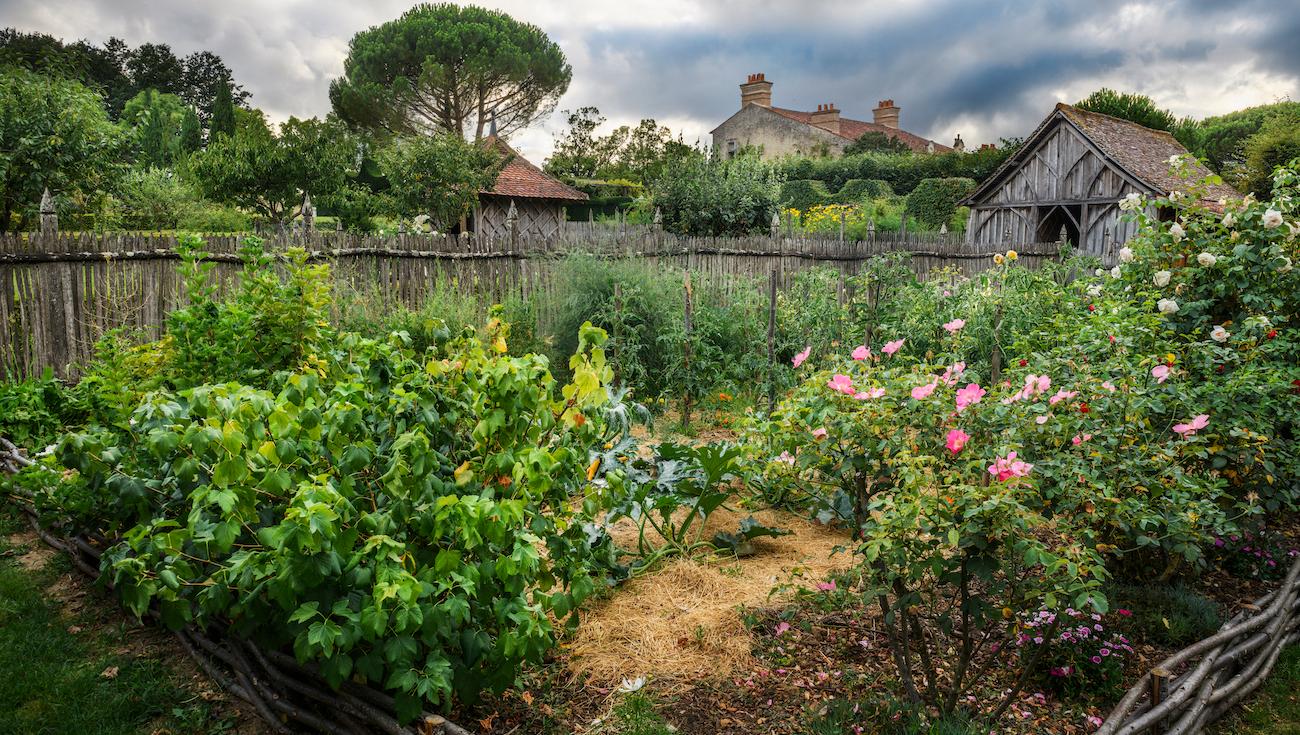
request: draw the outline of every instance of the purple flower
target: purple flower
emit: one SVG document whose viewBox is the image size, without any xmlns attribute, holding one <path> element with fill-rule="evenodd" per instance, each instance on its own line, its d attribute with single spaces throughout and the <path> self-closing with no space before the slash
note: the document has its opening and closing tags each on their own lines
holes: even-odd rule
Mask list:
<svg viewBox="0 0 1300 735">
<path fill-rule="evenodd" d="M 1111 655 L 1111 650 L 1107 648 L 1101 648 L 1099 652 L 1101 656 L 1105 657 Z"/>
<path fill-rule="evenodd" d="M 1100 656 L 1093 656 L 1090 660 L 1095 664 L 1099 664 L 1103 661 L 1102 660 Z"/>
</svg>

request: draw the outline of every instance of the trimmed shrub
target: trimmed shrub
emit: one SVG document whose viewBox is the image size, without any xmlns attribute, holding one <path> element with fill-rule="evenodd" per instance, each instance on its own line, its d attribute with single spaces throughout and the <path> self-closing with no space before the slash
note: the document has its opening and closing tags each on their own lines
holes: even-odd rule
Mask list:
<svg viewBox="0 0 1300 735">
<path fill-rule="evenodd" d="M 822 181 L 808 179 L 787 181 L 782 186 L 780 195 L 783 206 L 803 212 L 815 206 L 832 203 L 834 198 Z"/>
<path fill-rule="evenodd" d="M 880 179 L 849 179 L 844 184 L 834 196 L 834 202 L 844 204 L 855 204 L 867 200 L 873 200 L 894 195 L 893 190 L 889 183 Z"/>
<path fill-rule="evenodd" d="M 967 178 L 949 177 L 951 178 L 929 178 L 922 180 L 907 198 L 907 211 L 924 226 L 936 228 L 951 220 L 957 209 L 958 202 L 976 188 L 975 180 Z"/>
<path fill-rule="evenodd" d="M 1113 607 L 1131 612 L 1125 630 L 1146 640 L 1153 640 L 1169 646 L 1184 646 L 1209 636 L 1217 630 L 1221 622 L 1218 606 L 1215 602 L 1196 592 L 1181 586 L 1141 585 L 1121 585 L 1112 590 Z"/>
</svg>

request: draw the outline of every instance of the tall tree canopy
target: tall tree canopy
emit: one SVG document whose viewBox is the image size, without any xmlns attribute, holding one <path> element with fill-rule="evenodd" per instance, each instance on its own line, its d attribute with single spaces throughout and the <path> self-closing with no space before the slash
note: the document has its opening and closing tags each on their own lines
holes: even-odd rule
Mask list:
<svg viewBox="0 0 1300 735">
<path fill-rule="evenodd" d="M 1190 117 L 1178 118 L 1171 112 L 1162 108 L 1150 97 L 1136 93 L 1123 93 L 1103 87 L 1077 103 L 1076 106 L 1082 109 L 1109 115 L 1134 122 L 1151 129 L 1168 131 L 1186 147 L 1194 149 L 1199 123 Z"/>
<path fill-rule="evenodd" d="M 440 130 L 481 139 L 493 115 L 501 135 L 524 128 L 541 116 L 548 114 L 570 83 L 572 71 L 561 49 L 538 27 L 515 20 L 505 13 L 473 6 L 459 7 L 452 4 L 419 4 L 397 19 L 357 34 L 351 41 L 343 77 L 333 80 L 329 95 L 336 114 L 357 128 L 396 134 L 427 134 Z"/>
<path fill-rule="evenodd" d="M 194 176 L 207 196 L 257 213 L 274 222 L 286 222 L 298 215 L 305 191 L 315 198 L 334 195 L 344 187 L 356 168 L 356 142 L 337 121 L 291 118 L 281 126 L 276 136 L 253 114 L 241 115 L 233 134 L 218 136 L 192 158 Z"/>
<path fill-rule="evenodd" d="M 116 120 L 127 101 L 148 88 L 177 95 L 197 109 L 201 121 L 206 124 L 208 112 L 221 84 L 230 85 L 234 104 L 246 105 L 250 94 L 233 81 L 232 73 L 219 56 L 207 51 L 199 51 L 182 58 L 177 56 L 167 44 L 147 43 L 133 49 L 120 39 L 111 38 L 101 47 L 84 40 L 65 45 L 62 40 L 45 34 L 27 33 L 11 28 L 0 29 L 0 64 L 10 64 L 41 73 L 75 80 L 101 93 L 110 116 Z"/>
<path fill-rule="evenodd" d="M 445 231 L 473 207 L 479 191 L 491 187 L 499 171 L 498 155 L 486 146 L 469 143 L 459 136 L 447 132 L 433 136 L 413 136 L 395 139 L 391 144 L 378 152 L 376 159 L 382 174 L 389 184 L 386 194 L 393 212 L 400 215 L 428 214 L 435 229 Z"/>
<path fill-rule="evenodd" d="M 137 152 L 137 161 L 147 166 L 162 167 L 171 165 L 182 152 L 182 131 L 189 109 L 178 96 L 159 92 L 153 89 L 146 89 L 127 102 L 122 111 L 120 123 L 129 136 Z"/>
<path fill-rule="evenodd" d="M 692 149 L 679 138 L 673 139 L 671 130 L 652 119 L 644 119 L 635 127 L 622 125 L 603 137 L 595 133 L 606 119 L 595 106 L 588 106 L 566 113 L 569 129 L 557 136 L 552 156 L 545 161 L 544 170 L 553 175 L 577 179 L 624 179 L 642 183 L 658 178 L 670 159 L 691 154 Z"/>
<path fill-rule="evenodd" d="M 105 191 L 116 170 L 120 136 L 119 129 L 108 120 L 98 95 L 76 81 L 45 76 L 9 66 L 0 70 L 0 230 L 20 225 L 12 215 L 36 207 L 45 188 L 64 199 L 85 199 Z"/>
</svg>

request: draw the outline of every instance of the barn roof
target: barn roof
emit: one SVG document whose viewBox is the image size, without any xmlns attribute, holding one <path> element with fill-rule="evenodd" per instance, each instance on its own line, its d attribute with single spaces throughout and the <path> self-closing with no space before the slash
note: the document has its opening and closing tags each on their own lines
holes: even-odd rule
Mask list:
<svg viewBox="0 0 1300 735">
<path fill-rule="evenodd" d="M 952 152 L 952 148 L 901 129 L 889 127 L 881 124 L 848 118 L 841 116 L 839 120 L 839 136 L 851 140 L 855 140 L 868 132 L 879 132 L 904 143 L 915 152 L 925 152 L 932 146 L 935 153 Z M 780 115 L 805 124 L 812 125 L 813 112 L 792 110 L 787 108 L 769 107 L 770 110 Z"/>
<path fill-rule="evenodd" d="M 506 162 L 491 189 L 484 190 L 479 193 L 504 197 L 583 201 L 589 198 L 587 194 L 547 174 L 523 157 L 501 138 L 494 136 L 490 136 L 482 142 L 487 147 L 493 148 L 502 155 Z"/>
<path fill-rule="evenodd" d="M 1192 179 L 1185 179 L 1170 171 L 1169 158 L 1176 155 L 1187 155 L 1188 151 L 1171 133 L 1148 128 L 1134 122 L 1087 110 L 1059 102 L 1053 111 L 1029 136 L 1019 150 L 990 175 L 963 203 L 969 204 L 978 200 L 1010 172 L 1027 160 L 1038 140 L 1048 132 L 1057 120 L 1063 119 L 1077 128 L 1112 163 L 1154 193 L 1165 194 L 1187 186 L 1190 182 L 1213 173 L 1199 162 L 1189 163 Z M 1207 199 L 1238 198 L 1242 195 L 1227 184 L 1213 184 L 1208 187 Z"/>
</svg>

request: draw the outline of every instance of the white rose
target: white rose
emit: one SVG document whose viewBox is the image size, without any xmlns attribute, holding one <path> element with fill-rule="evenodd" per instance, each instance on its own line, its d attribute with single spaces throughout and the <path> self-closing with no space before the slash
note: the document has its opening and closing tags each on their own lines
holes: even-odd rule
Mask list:
<svg viewBox="0 0 1300 735">
<path fill-rule="evenodd" d="M 1293 267 L 1292 262 L 1289 257 L 1284 256 L 1282 259 L 1284 264 L 1278 268 L 1276 272 L 1282 273 L 1286 273 L 1291 271 Z"/>
<path fill-rule="evenodd" d="M 1111 277 L 1117 279 L 1121 277 L 1121 267 L 1117 265 L 1111 269 L 1110 273 Z"/>
<path fill-rule="evenodd" d="M 1180 162 L 1182 157 L 1181 154 L 1175 154 L 1170 156 L 1167 160 L 1168 165 L 1172 166 L 1176 166 Z"/>
<path fill-rule="evenodd" d="M 1162 288 L 1168 285 L 1171 279 L 1171 272 L 1166 270 L 1157 271 L 1153 276 L 1153 281 L 1156 286 Z"/>
<path fill-rule="evenodd" d="M 1267 209 L 1262 217 L 1262 224 L 1267 228 L 1272 229 L 1280 226 L 1283 222 L 1282 214 L 1278 211 L 1273 209 Z"/>
<path fill-rule="evenodd" d="M 1141 205 L 1141 195 L 1135 192 L 1127 194 L 1120 202 L 1119 206 L 1121 210 L 1130 211 L 1139 209 Z"/>
<path fill-rule="evenodd" d="M 1170 233 L 1176 242 L 1181 240 L 1185 234 L 1183 227 L 1177 223 L 1173 223 L 1170 228 Z"/>
<path fill-rule="evenodd" d="M 1222 325 L 1217 325 L 1212 330 L 1210 335 L 1213 340 L 1220 343 L 1224 343 L 1228 341 L 1230 334 Z"/>
<path fill-rule="evenodd" d="M 1183 192 L 1176 190 L 1170 192 L 1168 198 L 1171 200 L 1169 201 L 1177 203 L 1184 197 Z"/>
<path fill-rule="evenodd" d="M 1232 227 L 1236 220 L 1236 216 L 1231 212 L 1229 212 L 1224 215 L 1222 222 L 1225 227 Z"/>
<path fill-rule="evenodd" d="M 1162 299 L 1157 302 L 1157 307 L 1160 313 L 1167 315 L 1171 315 L 1177 313 L 1179 310 L 1179 305 L 1174 299 Z"/>
<path fill-rule="evenodd" d="M 1121 263 L 1129 263 L 1133 261 L 1135 256 L 1131 248 L 1123 247 L 1118 252 L 1118 258 Z"/>
<path fill-rule="evenodd" d="M 1100 277 L 1105 273 L 1105 269 L 1101 268 L 1097 268 L 1094 272 L 1094 276 Z"/>
<path fill-rule="evenodd" d="M 1099 284 L 1093 284 L 1088 287 L 1087 292 L 1090 296 L 1095 297 L 1099 297 L 1102 291 L 1102 286 Z"/>
<path fill-rule="evenodd" d="M 1217 262 L 1217 258 L 1213 253 L 1203 252 L 1196 257 L 1199 264 L 1205 267 L 1213 267 Z"/>
</svg>

